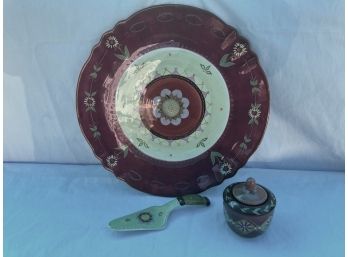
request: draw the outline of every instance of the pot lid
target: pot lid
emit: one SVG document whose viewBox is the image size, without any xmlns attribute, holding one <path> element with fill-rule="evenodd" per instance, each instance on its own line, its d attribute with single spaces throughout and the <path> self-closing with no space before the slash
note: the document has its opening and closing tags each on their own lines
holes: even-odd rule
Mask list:
<svg viewBox="0 0 348 257">
<path fill-rule="evenodd" d="M 239 183 L 234 186 L 232 190 L 233 196 L 239 201 L 244 204 L 249 205 L 260 205 L 264 203 L 267 199 L 268 195 L 264 188 L 256 184 L 256 183 L 255 179 L 250 177 L 246 181 L 246 182 Z"/>
</svg>

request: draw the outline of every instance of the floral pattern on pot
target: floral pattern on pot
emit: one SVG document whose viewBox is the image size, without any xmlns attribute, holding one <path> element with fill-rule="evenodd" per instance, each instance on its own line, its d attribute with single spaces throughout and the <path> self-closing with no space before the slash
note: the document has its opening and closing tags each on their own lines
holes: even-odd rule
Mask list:
<svg viewBox="0 0 348 257">
<path fill-rule="evenodd" d="M 232 219 L 227 213 L 225 209 L 224 211 L 225 218 L 227 222 L 227 223 L 231 225 L 236 231 L 242 235 L 247 235 L 253 232 L 261 233 L 266 231 L 270 224 L 272 219 L 273 215 L 270 215 L 261 225 L 257 225 L 255 224 L 251 221 L 245 219 L 237 220 Z"/>
<path fill-rule="evenodd" d="M 235 225 L 237 228 L 238 229 L 243 233 L 249 233 L 255 230 L 256 230 L 256 226 L 250 222 L 246 220 L 241 220 L 236 222 L 232 225 Z"/>
<path fill-rule="evenodd" d="M 160 119 L 161 124 L 165 126 L 171 125 L 177 126 L 181 124 L 181 119 L 186 119 L 189 115 L 188 107 L 190 102 L 187 98 L 183 97 L 181 90 L 176 89 L 172 91 L 168 89 L 163 89 L 160 94 L 160 96 L 156 96 L 153 100 L 154 105 L 153 112 L 154 117 Z"/>
</svg>

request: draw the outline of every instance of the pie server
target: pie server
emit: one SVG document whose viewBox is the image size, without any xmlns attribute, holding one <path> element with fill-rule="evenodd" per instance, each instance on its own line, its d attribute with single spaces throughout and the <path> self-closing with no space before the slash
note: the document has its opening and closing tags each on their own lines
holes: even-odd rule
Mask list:
<svg viewBox="0 0 348 257">
<path fill-rule="evenodd" d="M 171 212 L 176 208 L 180 206 L 189 205 L 197 205 L 210 206 L 210 200 L 206 197 L 198 195 L 193 194 L 191 195 L 180 196 L 173 200 L 163 205 L 159 206 L 153 206 L 137 212 L 115 219 L 109 222 L 109 228 L 119 231 L 125 231 L 148 230 L 160 230 L 166 228 L 167 220 Z"/>
</svg>

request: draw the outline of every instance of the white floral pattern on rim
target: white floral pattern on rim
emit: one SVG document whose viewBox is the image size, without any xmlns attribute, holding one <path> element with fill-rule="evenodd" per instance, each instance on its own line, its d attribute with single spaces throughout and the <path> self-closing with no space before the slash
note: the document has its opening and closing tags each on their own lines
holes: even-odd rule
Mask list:
<svg viewBox="0 0 348 257">
<path fill-rule="evenodd" d="M 233 48 L 233 55 L 236 57 L 240 57 L 247 53 L 247 50 L 245 45 L 241 43 L 236 43 Z"/>
<path fill-rule="evenodd" d="M 177 126 L 181 124 L 181 121 L 189 116 L 189 112 L 188 107 L 190 103 L 188 99 L 183 96 L 181 90 L 176 89 L 172 91 L 166 88 L 161 91 L 160 96 L 156 96 L 152 101 L 154 106 L 153 111 L 153 116 L 160 120 L 161 124 L 165 126 L 172 124 L 172 125 Z"/>
<path fill-rule="evenodd" d="M 229 163 L 225 161 L 225 163 L 224 161 L 222 165 L 221 163 L 220 169 L 219 169 L 222 174 L 225 175 L 226 175 L 232 172 L 232 168 L 230 164 Z"/>
<path fill-rule="evenodd" d="M 107 39 L 105 44 L 107 48 L 116 48 L 119 44 L 119 43 L 116 37 L 114 36 L 109 36 Z"/>
<path fill-rule="evenodd" d="M 85 96 L 84 102 L 85 106 L 91 108 L 95 106 L 95 101 L 94 97 L 88 96 L 86 98 Z"/>
<path fill-rule="evenodd" d="M 118 157 L 114 155 L 111 155 L 106 158 L 107 166 L 110 168 L 112 168 L 116 166 L 118 162 Z"/>
<path fill-rule="evenodd" d="M 261 104 L 254 103 L 256 104 L 251 104 L 251 107 L 248 112 L 249 118 L 250 116 L 249 124 L 254 124 L 258 125 L 258 118 L 259 118 L 261 114 L 261 109 L 260 111 L 261 105 Z"/>
<path fill-rule="evenodd" d="M 86 97 L 85 97 L 83 102 L 86 108 L 85 110 L 86 112 L 91 111 L 96 112 L 95 106 L 96 102 L 96 101 L 94 97 L 96 95 L 96 91 L 92 92 L 89 92 L 85 91 L 85 93 Z"/>
</svg>

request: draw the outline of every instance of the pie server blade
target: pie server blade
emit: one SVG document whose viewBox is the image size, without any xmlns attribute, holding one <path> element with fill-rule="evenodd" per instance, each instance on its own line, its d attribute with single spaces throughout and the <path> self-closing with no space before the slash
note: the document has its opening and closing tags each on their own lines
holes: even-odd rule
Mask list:
<svg viewBox="0 0 348 257">
<path fill-rule="evenodd" d="M 210 202 L 208 198 L 198 195 L 184 195 L 186 196 L 181 196 L 163 205 L 159 206 L 153 206 L 136 212 L 113 220 L 109 222 L 109 228 L 119 231 L 126 231 L 149 230 L 160 230 L 165 228 L 167 223 L 168 218 L 170 214 L 175 208 L 186 205 L 198 205 L 209 206 Z"/>
</svg>

